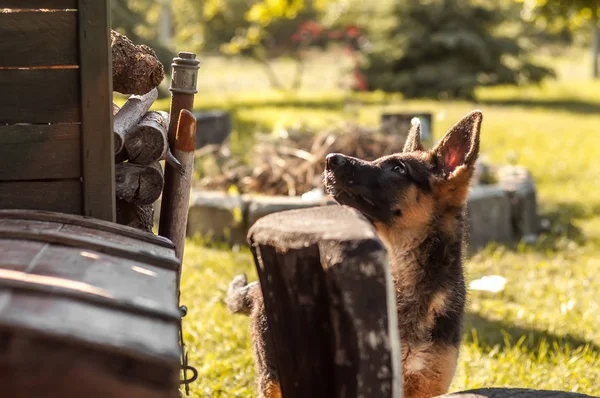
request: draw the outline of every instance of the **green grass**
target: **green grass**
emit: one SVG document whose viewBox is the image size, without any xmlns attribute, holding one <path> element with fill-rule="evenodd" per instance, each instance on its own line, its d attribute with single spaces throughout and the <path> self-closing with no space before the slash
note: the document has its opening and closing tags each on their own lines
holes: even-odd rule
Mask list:
<svg viewBox="0 0 600 398">
<path fill-rule="evenodd" d="M 284 94 L 262 90 L 253 100 L 227 92 L 226 101 L 234 104 L 239 127 L 270 129 L 301 122 L 318 128 L 348 117 L 357 109 L 357 119 L 366 124 L 376 124 L 381 111 L 393 109 L 431 111 L 434 115 L 434 133 L 438 137 L 463 114 L 476 107 L 483 109 L 482 155 L 495 163 L 505 163 L 508 157 L 518 157 L 518 163 L 531 169 L 537 184 L 541 212 L 551 223 L 551 232 L 542 236 L 536 245 L 492 245 L 469 256 L 465 265 L 469 280 L 492 274 L 503 275 L 508 281 L 505 291 L 498 294 L 470 292 L 463 347 L 451 391 L 493 386 L 556 389 L 600 395 L 600 293 L 600 168 L 597 160 L 600 154 L 600 83 L 587 80 L 573 72 L 583 61 L 575 57 L 570 64 L 562 61 L 563 79 L 538 87 L 485 89 L 478 92 L 480 103 L 417 101 L 400 101 L 398 97 L 363 96 L 363 105 L 352 110 L 345 108 L 348 97 L 335 92 L 303 93 L 288 102 Z M 200 377 L 193 385 L 193 397 L 253 397 L 253 367 L 250 349 L 248 318 L 228 314 L 223 302 L 228 283 L 234 275 L 246 271 L 252 280 L 256 278 L 251 257 L 247 249 L 234 250 L 204 244 L 199 240 L 190 240 L 187 245 L 182 283 L 183 301 L 190 309 L 184 325 L 191 362 L 199 369 Z M 210 92 L 204 98 L 217 95 Z"/>
</svg>

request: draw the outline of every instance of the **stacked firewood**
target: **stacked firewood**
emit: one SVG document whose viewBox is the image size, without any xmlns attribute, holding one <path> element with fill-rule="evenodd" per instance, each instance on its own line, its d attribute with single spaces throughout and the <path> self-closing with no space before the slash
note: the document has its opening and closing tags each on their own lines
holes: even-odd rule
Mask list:
<svg viewBox="0 0 600 398">
<path fill-rule="evenodd" d="M 144 45 L 135 45 L 126 37 L 112 30 L 113 90 L 130 96 L 121 109 L 113 103 L 116 189 L 117 209 L 117 222 L 150 232 L 153 226 L 153 206 L 162 193 L 164 182 L 163 168 L 159 162 L 165 160 L 177 167 L 178 163 L 169 151 L 167 134 L 169 122 L 169 113 L 149 110 L 158 96 L 157 86 L 164 80 L 164 68 L 153 50 Z"/>
<path fill-rule="evenodd" d="M 227 190 L 233 185 L 239 192 L 272 195 L 299 195 L 317 188 L 322 188 L 322 172 L 324 168 L 325 156 L 329 153 L 337 152 L 367 160 L 373 160 L 381 156 L 402 151 L 406 136 L 385 134 L 377 129 L 372 129 L 346 124 L 340 124 L 320 133 L 308 132 L 292 134 L 285 138 L 257 135 L 255 144 L 246 154 L 246 159 L 237 156 L 224 146 L 208 146 L 197 151 L 197 157 L 199 168 L 208 163 L 211 171 L 199 169 L 201 175 L 198 185 L 204 189 Z"/>
</svg>

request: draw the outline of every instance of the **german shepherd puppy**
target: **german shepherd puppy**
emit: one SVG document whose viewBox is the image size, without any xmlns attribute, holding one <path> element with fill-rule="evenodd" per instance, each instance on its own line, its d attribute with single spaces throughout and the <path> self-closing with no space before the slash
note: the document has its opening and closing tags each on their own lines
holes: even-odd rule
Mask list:
<svg viewBox="0 0 600 398">
<path fill-rule="evenodd" d="M 326 159 L 324 180 L 327 191 L 338 203 L 355 208 L 371 221 L 387 249 L 396 293 L 399 331 L 401 341 L 405 398 L 427 398 L 447 393 L 455 372 L 462 333 L 462 324 L 466 295 L 462 264 L 466 199 L 478 154 L 482 113 L 474 110 L 450 129 L 433 150 L 426 150 L 421 142 L 419 123 L 411 129 L 402 153 L 386 156 L 370 162 L 338 154 L 329 154 Z M 256 364 L 258 389 L 260 398 L 275 398 L 281 395 L 270 343 L 267 337 L 268 329 L 260 287 L 255 283 L 248 285 L 245 275 L 234 278 L 229 288 L 227 303 L 231 312 L 250 314 L 252 319 L 253 350 Z"/>
</svg>

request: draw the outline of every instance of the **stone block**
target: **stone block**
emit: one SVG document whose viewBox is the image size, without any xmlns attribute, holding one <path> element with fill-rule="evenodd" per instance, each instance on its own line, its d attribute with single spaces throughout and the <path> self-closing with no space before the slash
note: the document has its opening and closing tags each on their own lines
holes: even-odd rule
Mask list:
<svg viewBox="0 0 600 398">
<path fill-rule="evenodd" d="M 498 169 L 497 174 L 498 180 L 498 184 L 507 194 L 509 198 L 511 206 L 511 220 L 514 234 L 518 238 L 525 238 L 538 235 L 540 228 L 540 224 L 537 212 L 537 202 L 535 185 L 532 177 L 529 171 L 525 168 L 521 166 L 505 166 Z"/>
<path fill-rule="evenodd" d="M 247 203 L 243 200 L 242 196 L 231 196 L 224 192 L 210 191 L 198 191 L 193 193 L 190 202 L 186 235 L 190 237 L 199 234 L 204 237 L 209 237 L 216 241 L 226 242 L 232 244 L 247 244 L 246 238 L 247 228 L 244 219 L 247 209 Z"/>
<path fill-rule="evenodd" d="M 489 242 L 510 243 L 513 239 L 511 220 L 511 207 L 509 197 L 501 187 L 494 185 L 487 186 L 482 185 L 472 187 L 469 194 L 467 207 L 468 219 L 468 227 L 469 247 L 474 249 L 483 247 Z"/>
<path fill-rule="evenodd" d="M 220 145 L 227 139 L 231 132 L 232 126 L 230 113 L 228 112 L 220 110 L 210 110 L 208 111 L 195 111 L 194 114 L 197 120 L 196 145 L 197 150 L 207 145 Z"/>
</svg>

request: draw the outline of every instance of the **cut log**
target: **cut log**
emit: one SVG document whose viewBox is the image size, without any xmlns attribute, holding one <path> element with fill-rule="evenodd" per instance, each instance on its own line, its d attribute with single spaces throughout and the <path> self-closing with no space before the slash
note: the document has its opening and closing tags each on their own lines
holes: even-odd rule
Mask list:
<svg viewBox="0 0 600 398">
<path fill-rule="evenodd" d="M 114 116 L 119 112 L 120 108 L 118 105 L 113 102 L 113 116 Z"/>
<path fill-rule="evenodd" d="M 116 209 L 117 223 L 123 225 L 129 226 L 146 232 L 152 232 L 153 224 L 153 205 L 136 205 L 117 198 L 116 203 Z"/>
<path fill-rule="evenodd" d="M 183 109 L 180 113 L 178 123 L 175 146 L 173 154 L 183 167 L 184 173 L 181 175 L 173 173 L 170 179 L 165 182 L 165 187 L 161 205 L 161 214 L 164 210 L 168 215 L 168 217 L 161 218 L 159 233 L 172 241 L 175 247 L 175 251 L 178 258 L 182 260 L 184 250 L 189 204 L 190 193 L 194 163 L 195 140 L 196 134 L 196 118 L 189 110 Z"/>
<path fill-rule="evenodd" d="M 127 162 L 115 165 L 116 189 L 116 194 L 117 198 L 137 205 L 146 205 L 153 204 L 161 195 L 164 183 L 163 171 L 161 165 L 157 162 L 147 165 L 140 165 Z"/>
<path fill-rule="evenodd" d="M 129 98 L 123 106 L 116 114 L 113 121 L 114 127 L 114 140 L 115 154 L 120 155 L 124 147 L 124 145 L 128 132 L 141 121 L 144 116 L 158 97 L 158 89 L 154 89 L 142 96 L 134 95 L 130 96 Z"/>
<path fill-rule="evenodd" d="M 164 68 L 162 64 L 158 59 L 155 52 L 147 46 L 143 45 L 135 45 L 131 40 L 115 31 L 111 31 L 111 40 L 113 71 L 113 90 L 123 94 L 133 94 L 142 95 L 147 93 L 161 83 L 164 78 Z"/>
<path fill-rule="evenodd" d="M 250 229 L 249 238 L 259 278 L 263 298 L 256 305 L 264 305 L 264 311 L 253 311 L 255 325 L 266 317 L 268 332 L 253 327 L 254 339 L 263 339 L 266 352 L 263 358 L 274 358 L 274 363 L 267 363 L 266 368 L 276 367 L 283 396 L 287 398 L 314 397 L 402 397 L 401 359 L 394 291 L 385 248 L 368 221 L 353 209 L 335 205 L 308 209 L 279 212 L 262 218 Z"/>
<path fill-rule="evenodd" d="M 168 122 L 169 116 L 167 112 L 159 111 L 155 112 L 148 112 L 136 126 L 135 126 L 127 133 L 124 144 L 130 162 L 138 164 L 149 164 L 160 160 L 164 160 L 169 149 L 167 135 Z"/>
</svg>

